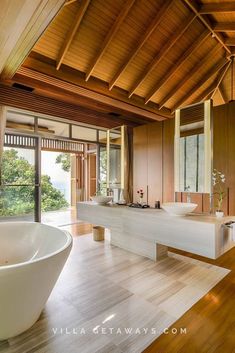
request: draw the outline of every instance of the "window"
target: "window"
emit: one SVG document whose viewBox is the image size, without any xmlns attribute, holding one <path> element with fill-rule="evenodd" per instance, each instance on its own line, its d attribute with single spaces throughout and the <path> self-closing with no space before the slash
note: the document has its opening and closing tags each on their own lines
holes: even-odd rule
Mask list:
<svg viewBox="0 0 235 353">
<path fill-rule="evenodd" d="M 50 134 L 52 135 L 65 137 L 69 137 L 69 124 L 63 123 L 57 121 L 46 119 L 39 118 L 38 121 L 38 131 L 44 133 Z"/>
<path fill-rule="evenodd" d="M 97 131 L 96 129 L 88 128 L 80 126 L 77 126 L 73 125 L 72 128 L 72 138 L 78 139 L 79 140 L 92 141 L 96 141 L 97 139 Z"/>
<path fill-rule="evenodd" d="M 196 135 L 192 135 L 180 138 L 180 190 L 185 191 L 188 189 L 194 192 L 203 192 L 203 188 L 204 186 L 203 182 L 204 178 L 204 134 L 198 134 Z"/>
</svg>

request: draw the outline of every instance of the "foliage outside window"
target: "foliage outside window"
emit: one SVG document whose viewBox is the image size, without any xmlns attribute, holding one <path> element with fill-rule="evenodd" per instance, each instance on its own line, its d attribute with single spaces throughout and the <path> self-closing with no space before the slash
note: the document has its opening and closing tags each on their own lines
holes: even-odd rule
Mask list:
<svg viewBox="0 0 235 353">
<path fill-rule="evenodd" d="M 2 169 L 1 167 L 2 175 L 2 180 L 3 184 L 19 185 L 11 187 L 3 186 L 0 196 L 0 216 L 10 216 L 27 214 L 33 212 L 34 208 L 34 193 L 35 173 L 34 166 L 29 163 L 24 157 L 20 157 L 17 150 L 13 149 L 3 151 Z M 42 175 L 41 180 L 41 203 L 42 211 L 50 211 L 68 207 L 68 204 L 63 194 L 53 186 L 50 177 L 47 175 Z M 22 184 L 27 186 L 20 186 Z"/>
</svg>

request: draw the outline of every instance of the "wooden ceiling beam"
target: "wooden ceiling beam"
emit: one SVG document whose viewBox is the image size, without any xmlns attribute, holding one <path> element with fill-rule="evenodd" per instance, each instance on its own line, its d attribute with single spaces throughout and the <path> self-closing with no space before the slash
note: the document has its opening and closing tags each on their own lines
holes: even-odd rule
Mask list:
<svg viewBox="0 0 235 353">
<path fill-rule="evenodd" d="M 166 56 L 169 51 L 184 33 L 188 28 L 195 18 L 195 16 L 191 14 L 182 24 L 172 35 L 170 39 L 167 39 L 166 43 L 162 47 L 161 49 L 147 67 L 144 72 L 140 75 L 131 89 L 129 93 L 129 98 L 132 96 L 137 89 L 142 83 L 153 71 L 157 66 L 162 59 Z"/>
<path fill-rule="evenodd" d="M 26 67 L 36 71 L 41 72 L 45 74 L 74 84 L 78 86 L 86 88 L 91 91 L 97 92 L 109 97 L 131 104 L 149 111 L 167 118 L 171 117 L 170 110 L 165 108 L 160 111 L 158 109 L 158 104 L 151 102 L 145 106 L 143 97 L 138 96 L 136 95 L 130 99 L 128 99 L 127 92 L 123 89 L 119 87 L 115 87 L 115 89 L 111 91 L 108 88 L 108 83 L 92 76 L 87 83 L 84 79 L 84 73 L 63 64 L 63 69 L 58 71 L 55 67 L 55 61 L 46 57 L 35 52 L 31 52 L 30 56 L 26 60 L 24 63 L 24 67 Z"/>
<path fill-rule="evenodd" d="M 51 69 L 49 71 L 50 73 L 45 74 L 26 67 L 22 67 L 16 72 L 23 77 L 34 79 L 45 83 L 55 87 L 63 89 L 67 91 L 78 95 L 81 97 L 87 98 L 95 102 L 99 102 L 120 110 L 124 113 L 125 112 L 140 116 L 143 118 L 159 121 L 166 119 L 166 117 L 160 113 L 159 115 L 156 107 L 155 112 L 145 109 L 145 104 L 139 105 L 136 101 L 130 102 L 127 97 L 127 101 L 121 100 L 121 97 L 119 95 L 119 99 L 114 98 L 101 93 L 96 92 L 84 87 L 82 87 L 68 81 L 68 75 L 65 74 L 65 70 L 63 68 L 63 74 L 61 78 L 60 76 L 56 77 L 54 76 L 55 72 L 59 74 L 60 72 L 55 70 L 53 75 Z M 65 82 L 65 75 L 67 80 Z"/>
<path fill-rule="evenodd" d="M 226 58 L 222 58 L 217 64 L 210 69 L 196 85 L 185 95 L 180 99 L 172 109 L 172 111 L 174 111 L 179 108 L 195 94 L 195 92 L 208 82 L 215 74 L 219 71 L 228 63 L 228 59 Z M 209 91 L 208 95 L 210 93 Z"/>
<path fill-rule="evenodd" d="M 231 13 L 235 12 L 235 3 L 234 1 L 232 2 L 214 3 L 209 3 L 203 4 L 200 8 L 199 13 L 202 14 L 207 14 L 226 13 Z"/>
<path fill-rule="evenodd" d="M 214 82 L 201 93 L 192 103 L 195 103 L 200 102 L 207 99 L 212 99 L 219 88 L 220 85 L 225 75 L 231 64 L 231 61 L 229 61 L 225 68 L 222 68 L 221 71 L 218 76 L 217 80 Z"/>
<path fill-rule="evenodd" d="M 202 44 L 208 37 L 210 33 L 208 30 L 205 30 L 188 48 L 180 57 L 167 73 L 160 80 L 151 90 L 146 96 L 146 103 L 148 103 L 159 90 L 166 84 L 181 67 L 188 59 Z"/>
<path fill-rule="evenodd" d="M 230 55 L 231 53 L 231 52 L 229 48 L 224 42 L 224 40 L 222 36 L 214 30 L 213 25 L 212 25 L 207 17 L 199 13 L 200 10 L 199 5 L 193 0 L 182 0 L 183 2 L 187 4 L 187 5 L 196 15 L 200 20 L 210 31 L 213 37 L 217 39 L 218 41 Z"/>
<path fill-rule="evenodd" d="M 99 49 L 97 54 L 93 59 L 88 70 L 87 71 L 85 80 L 88 81 L 88 80 L 92 74 L 95 69 L 96 66 L 99 62 L 109 45 L 120 28 L 128 13 L 133 5 L 135 1 L 136 0 L 128 0 L 122 8 L 122 9 L 118 16 L 113 24 L 112 28 L 109 30 L 107 35 L 104 40 L 102 45 Z"/>
<path fill-rule="evenodd" d="M 167 11 L 172 4 L 173 0 L 168 0 L 164 1 L 157 14 L 143 35 L 138 41 L 138 45 L 134 47 L 130 53 L 129 56 L 121 67 L 116 73 L 110 82 L 109 87 L 110 91 L 113 88 L 120 77 L 126 69 L 128 65 L 129 65 L 139 52 L 152 34 L 156 29 L 159 24 Z"/>
<path fill-rule="evenodd" d="M 227 101 L 222 90 L 220 86 L 218 87 L 218 91 L 222 99 L 224 104 L 227 102 Z"/>
<path fill-rule="evenodd" d="M 78 1 L 79 0 L 66 0 L 68 1 L 64 3 L 64 6 L 67 6 Z"/>
<path fill-rule="evenodd" d="M 233 46 L 234 48 L 235 44 L 235 38 L 229 38 L 225 39 L 225 44 L 228 46 Z"/>
<path fill-rule="evenodd" d="M 66 38 L 60 50 L 57 60 L 56 69 L 59 70 L 63 60 L 76 34 L 82 20 L 85 14 L 91 0 L 81 0 L 81 2 L 74 21 L 73 22 L 66 36 Z"/>
<path fill-rule="evenodd" d="M 191 104 L 199 103 L 204 101 L 208 99 L 211 99 L 211 95 L 214 91 L 216 87 L 216 83 L 212 83 L 211 85 L 204 90 L 203 91 L 198 97 L 191 102 Z"/>
<path fill-rule="evenodd" d="M 235 23 L 233 22 L 224 22 L 222 23 L 223 22 L 215 24 L 213 28 L 214 30 L 214 32 L 235 32 Z"/>
<path fill-rule="evenodd" d="M 220 86 L 228 70 L 231 65 L 231 61 L 229 61 L 227 65 L 226 65 L 224 69 L 221 70 L 221 74 L 219 76 L 217 80 L 217 83 L 215 88 L 212 94 L 211 98 L 212 100 L 217 90 L 219 91 Z"/>
<path fill-rule="evenodd" d="M 180 91 L 185 84 L 194 77 L 203 66 L 205 64 L 208 62 L 212 61 L 217 53 L 221 50 L 221 47 L 217 44 L 207 55 L 194 66 L 192 70 L 190 70 L 178 84 L 171 89 L 167 95 L 163 98 L 159 104 L 159 107 L 160 111 L 165 105 L 176 93 Z"/>
<path fill-rule="evenodd" d="M 24 0 L 17 1 L 1 0 L 0 23 L 0 73 L 2 79 L 7 79 L 12 77 L 28 55 L 37 41 L 64 4 L 65 0 L 36 0 L 32 1 Z"/>
</svg>

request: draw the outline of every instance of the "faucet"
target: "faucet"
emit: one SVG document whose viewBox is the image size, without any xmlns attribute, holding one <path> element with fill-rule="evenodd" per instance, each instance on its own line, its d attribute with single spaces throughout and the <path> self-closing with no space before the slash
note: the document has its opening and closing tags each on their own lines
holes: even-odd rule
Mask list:
<svg viewBox="0 0 235 353">
<path fill-rule="evenodd" d="M 190 190 L 190 186 L 186 186 L 188 187 L 185 187 L 185 191 L 187 191 L 187 195 L 186 200 L 187 203 L 191 203 L 191 197 Z"/>
</svg>

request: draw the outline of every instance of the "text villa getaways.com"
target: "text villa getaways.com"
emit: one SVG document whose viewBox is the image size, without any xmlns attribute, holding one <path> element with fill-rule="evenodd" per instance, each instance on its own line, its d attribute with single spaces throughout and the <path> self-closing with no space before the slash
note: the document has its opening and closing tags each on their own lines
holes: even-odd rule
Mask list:
<svg viewBox="0 0 235 353">
<path fill-rule="evenodd" d="M 157 335 L 164 334 L 183 335 L 187 334 L 187 330 L 185 327 L 175 328 L 177 327 L 167 328 L 167 327 L 160 331 L 154 327 L 148 328 L 150 327 L 140 327 L 142 328 L 137 327 L 133 328 L 134 327 L 120 327 L 116 328 L 110 327 L 103 327 L 98 325 L 98 326 L 88 329 L 84 327 L 53 327 L 52 330 L 54 335 L 84 335 L 88 334 L 101 335 L 148 335 L 146 334 Z"/>
</svg>

